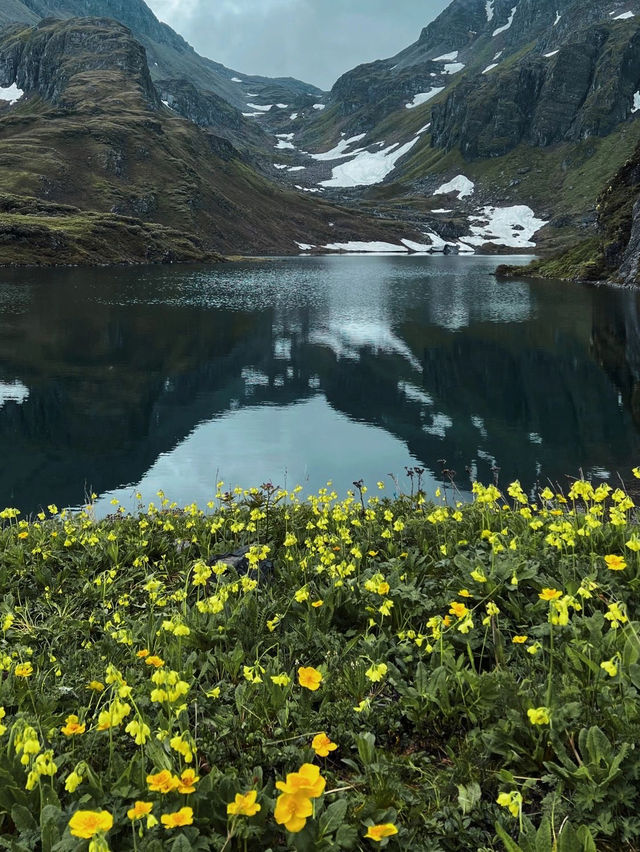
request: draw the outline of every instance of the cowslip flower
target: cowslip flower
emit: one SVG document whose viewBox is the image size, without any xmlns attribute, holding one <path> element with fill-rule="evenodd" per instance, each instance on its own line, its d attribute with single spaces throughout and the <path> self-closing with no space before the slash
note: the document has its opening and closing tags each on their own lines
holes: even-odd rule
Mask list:
<svg viewBox="0 0 640 852">
<path fill-rule="evenodd" d="M 397 834 L 399 829 L 392 823 L 386 823 L 384 824 L 380 824 L 369 826 L 367 832 L 364 836 L 365 838 L 370 839 L 376 842 L 380 842 L 385 838 L 387 838 Z"/>
<path fill-rule="evenodd" d="M 523 803 L 522 795 L 517 791 L 512 791 L 508 793 L 504 792 L 499 794 L 496 801 L 502 807 L 507 808 L 514 817 L 518 817 Z"/>
<path fill-rule="evenodd" d="M 318 757 L 327 757 L 330 752 L 334 751 L 338 748 L 337 744 L 332 742 L 325 732 L 322 732 L 314 737 L 311 744 L 312 749 L 313 749 Z"/>
<path fill-rule="evenodd" d="M 235 796 L 234 802 L 227 804 L 227 814 L 237 816 L 246 816 L 251 817 L 261 810 L 261 805 L 256 802 L 258 794 L 256 790 L 252 790 L 244 794 L 238 792 Z"/>
<path fill-rule="evenodd" d="M 614 657 L 609 660 L 601 663 L 600 666 L 610 677 L 615 677 L 618 672 L 618 668 L 616 664 L 616 657 Z"/>
<path fill-rule="evenodd" d="M 300 685 L 312 691 L 316 691 L 323 680 L 323 674 L 313 667 L 300 667 L 298 670 L 298 680 Z"/>
<path fill-rule="evenodd" d="M 536 708 L 531 708 L 526 711 L 530 722 L 534 725 L 546 725 L 550 723 L 550 712 L 548 708 L 544 707 L 540 707 Z"/>
<path fill-rule="evenodd" d="M 177 812 L 166 814 L 161 816 L 161 821 L 166 830 L 170 830 L 177 827 L 187 826 L 193 824 L 193 811 L 191 807 L 183 807 Z"/>
<path fill-rule="evenodd" d="M 109 832 L 113 825 L 113 816 L 107 811 L 78 810 L 74 813 L 69 822 L 69 828 L 70 832 L 73 836 L 85 839 L 92 839 L 96 834 Z"/>
<path fill-rule="evenodd" d="M 86 727 L 85 723 L 80 723 L 78 715 L 72 714 L 66 718 L 66 724 L 60 730 L 64 735 L 69 737 L 85 733 Z"/>
<path fill-rule="evenodd" d="M 618 555 L 611 554 L 605 556 L 604 559 L 608 569 L 614 571 L 620 571 L 625 569 L 627 565 L 623 557 Z"/>
<path fill-rule="evenodd" d="M 378 664 L 374 664 L 365 672 L 365 676 L 372 682 L 380 682 L 387 673 L 389 667 L 384 663 L 380 663 Z"/>
<path fill-rule="evenodd" d="M 524 635 L 517 635 L 512 638 L 512 642 L 515 644 L 524 644 L 528 640 L 528 636 Z"/>
<path fill-rule="evenodd" d="M 289 685 L 291 681 L 291 679 L 288 675 L 283 673 L 284 674 L 270 676 L 271 681 L 276 685 L 285 687 Z"/>
</svg>

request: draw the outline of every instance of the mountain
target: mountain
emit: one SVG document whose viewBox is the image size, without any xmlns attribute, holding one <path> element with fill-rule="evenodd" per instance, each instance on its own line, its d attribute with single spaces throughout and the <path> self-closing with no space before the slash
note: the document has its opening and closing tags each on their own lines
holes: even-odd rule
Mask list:
<svg viewBox="0 0 640 852">
<path fill-rule="evenodd" d="M 3 263 L 106 262 L 110 243 L 104 233 L 113 232 L 113 260 L 204 259 L 214 253 L 296 253 L 296 241 L 324 244 L 362 240 L 393 241 L 417 235 L 405 226 L 377 221 L 281 188 L 257 173 L 249 161 L 228 140 L 179 116 L 162 97 L 152 79 L 145 50 L 127 27 L 109 18 L 44 19 L 33 25 L 16 23 L 0 30 L 0 138 L 0 257 Z M 215 110 L 215 95 L 206 102 Z M 166 239 L 166 252 L 157 250 Z M 189 94 L 187 82 L 180 91 Z"/>
<path fill-rule="evenodd" d="M 308 167 L 295 178 L 304 187 L 321 186 L 324 196 L 390 215 L 409 216 L 416 226 L 439 236 L 491 250 L 532 247 L 535 243 L 549 251 L 595 233 L 597 195 L 632 154 L 640 140 L 640 3 L 636 0 L 453 0 L 449 7 L 423 30 L 416 42 L 392 58 L 362 65 L 342 76 L 324 100 L 325 110 L 307 117 L 297 129 L 289 163 Z"/>
</svg>

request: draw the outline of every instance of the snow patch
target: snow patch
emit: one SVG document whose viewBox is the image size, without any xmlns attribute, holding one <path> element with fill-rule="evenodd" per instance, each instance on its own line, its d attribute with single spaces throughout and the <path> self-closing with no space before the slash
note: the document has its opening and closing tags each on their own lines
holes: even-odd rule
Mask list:
<svg viewBox="0 0 640 852">
<path fill-rule="evenodd" d="M 559 49 L 557 49 L 555 50 L 544 54 L 545 59 L 546 58 L 550 58 L 556 55 L 559 51 Z"/>
<path fill-rule="evenodd" d="M 289 173 L 290 172 L 295 172 L 299 171 L 306 170 L 306 166 L 295 166 L 288 168 Z"/>
<path fill-rule="evenodd" d="M 614 17 L 613 20 L 626 20 L 635 17 L 634 13 L 630 11 L 621 14 Z"/>
<path fill-rule="evenodd" d="M 493 63 L 488 66 L 482 71 L 482 74 L 486 74 L 498 66 L 498 63 Z"/>
<path fill-rule="evenodd" d="M 261 117 L 265 114 L 262 112 L 253 112 L 247 113 L 243 112 L 242 115 L 245 117 Z"/>
<path fill-rule="evenodd" d="M 320 182 L 322 186 L 333 187 L 351 187 L 377 184 L 382 182 L 388 174 L 392 172 L 397 161 L 402 157 L 419 141 L 420 137 L 416 137 L 404 145 L 399 147 L 397 143 L 379 151 L 373 152 L 364 151 L 359 153 L 350 161 L 333 168 L 332 179 Z"/>
<path fill-rule="evenodd" d="M 22 405 L 29 397 L 29 389 L 21 382 L 16 380 L 10 383 L 6 382 L 0 382 L 0 408 L 7 402 L 15 402 Z"/>
<path fill-rule="evenodd" d="M 449 63 L 444 65 L 443 73 L 449 75 L 455 74 L 459 72 L 465 68 L 465 64 L 457 62 L 459 63 Z"/>
<path fill-rule="evenodd" d="M 459 51 L 456 50 L 452 52 L 438 57 L 431 61 L 438 62 L 453 62 L 457 60 Z"/>
<path fill-rule="evenodd" d="M 548 223 L 544 220 L 536 218 L 532 209 L 524 205 L 518 205 L 504 208 L 487 207 L 483 208 L 480 215 L 469 217 L 478 224 L 471 225 L 472 237 L 463 237 L 464 242 L 470 245 L 480 246 L 486 243 L 515 248 L 528 248 L 535 247 L 532 237 L 543 227 Z"/>
<path fill-rule="evenodd" d="M 281 170 L 289 168 L 290 167 L 286 164 L 274 164 L 274 168 Z"/>
<path fill-rule="evenodd" d="M 286 109 L 288 108 L 288 104 L 285 104 L 280 103 L 276 104 L 276 107 L 280 109 Z"/>
<path fill-rule="evenodd" d="M 634 94 L 633 107 L 631 108 L 631 112 L 634 113 L 640 110 L 640 91 L 636 91 Z"/>
<path fill-rule="evenodd" d="M 295 243 L 301 251 L 309 251 L 313 249 L 315 247 L 312 245 L 295 241 Z"/>
<path fill-rule="evenodd" d="M 434 195 L 453 193 L 453 192 L 458 193 L 458 198 L 460 199 L 473 195 L 475 188 L 475 184 L 464 175 L 458 175 L 450 181 L 442 185 L 434 191 Z"/>
<path fill-rule="evenodd" d="M 561 19 L 562 15 L 557 11 L 556 12 L 556 18 L 555 18 L 553 26 L 557 26 L 557 25 Z"/>
<path fill-rule="evenodd" d="M 384 242 L 370 242 L 353 241 L 345 243 L 335 243 L 327 244 L 324 248 L 331 251 L 335 251 L 359 253 L 405 253 L 409 250 L 406 247 Z"/>
<path fill-rule="evenodd" d="M 293 133 L 282 133 L 280 134 L 276 134 L 276 138 L 281 139 L 289 140 L 289 141 L 293 139 L 295 134 Z"/>
<path fill-rule="evenodd" d="M 346 152 L 349 147 L 356 142 L 361 140 L 366 136 L 366 132 L 352 137 L 348 139 L 341 139 L 335 147 L 327 152 L 309 155 L 314 159 L 320 161 L 326 161 L 344 158 L 345 157 L 360 152 L 351 152 L 351 154 L 347 154 Z"/>
<path fill-rule="evenodd" d="M 493 19 L 494 15 L 494 0 L 486 0 L 486 9 L 487 21 L 489 22 Z"/>
<path fill-rule="evenodd" d="M 434 87 L 428 92 L 416 94 L 412 102 L 408 103 L 405 105 L 407 109 L 413 109 L 429 101 L 443 91 L 445 87 Z"/>
<path fill-rule="evenodd" d="M 162 104 L 169 109 L 170 109 L 173 111 L 174 111 L 172 107 L 170 105 L 169 101 L 165 100 L 162 100 Z"/>
<path fill-rule="evenodd" d="M 275 147 L 279 150 L 295 150 L 295 145 L 288 141 L 280 139 Z"/>
<path fill-rule="evenodd" d="M 321 111 L 325 109 L 327 105 L 318 103 L 317 104 L 313 104 L 313 109 Z"/>
<path fill-rule="evenodd" d="M 24 95 L 24 91 L 18 88 L 15 83 L 6 88 L 0 87 L 0 100 L 4 101 L 8 101 L 10 105 L 14 104 Z"/>
<path fill-rule="evenodd" d="M 248 103 L 247 106 L 256 111 L 261 112 L 267 112 L 272 109 L 273 105 L 259 105 L 252 103 Z"/>
<path fill-rule="evenodd" d="M 501 27 L 497 28 L 493 33 L 493 37 L 494 37 L 509 29 L 511 26 L 517 9 L 517 5 L 511 9 L 510 15 L 506 24 Z"/>
<path fill-rule="evenodd" d="M 424 126 L 419 130 L 417 132 L 418 135 L 420 135 L 428 130 L 431 126 L 431 122 L 430 122 Z"/>
<path fill-rule="evenodd" d="M 241 83 L 244 82 L 240 79 L 236 77 L 232 77 L 231 80 L 232 82 L 237 83 Z"/>
<path fill-rule="evenodd" d="M 445 213 L 453 212 L 451 208 L 441 208 L 439 209 L 433 209 L 429 212 L 434 213 L 442 214 Z"/>
<path fill-rule="evenodd" d="M 290 115 L 290 120 L 295 120 L 298 118 L 298 114 L 299 113 L 295 112 Z"/>
</svg>

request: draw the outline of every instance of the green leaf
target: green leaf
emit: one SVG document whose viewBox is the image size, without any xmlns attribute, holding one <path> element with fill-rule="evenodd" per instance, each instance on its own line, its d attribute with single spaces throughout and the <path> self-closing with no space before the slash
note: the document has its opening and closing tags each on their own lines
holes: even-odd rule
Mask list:
<svg viewBox="0 0 640 852">
<path fill-rule="evenodd" d="M 335 836 L 335 842 L 340 848 L 347 849 L 352 849 L 358 841 L 358 830 L 353 826 L 343 824 L 338 830 Z"/>
<path fill-rule="evenodd" d="M 175 838 L 174 842 L 171 847 L 171 852 L 192 852 L 192 847 L 190 843 L 185 836 L 182 834 Z"/>
<path fill-rule="evenodd" d="M 553 848 L 553 839 L 551 827 L 551 824 L 548 817 L 544 817 L 542 820 L 535 837 L 535 848 L 536 852 L 552 852 Z"/>
<path fill-rule="evenodd" d="M 495 827 L 497 835 L 504 844 L 506 852 L 523 852 L 522 848 L 509 836 L 504 828 L 499 823 L 495 823 Z"/>
<path fill-rule="evenodd" d="M 458 791 L 458 803 L 462 811 L 463 815 L 469 814 L 481 800 L 482 796 L 480 785 L 477 782 L 473 782 L 467 786 L 461 785 L 457 785 Z"/>
<path fill-rule="evenodd" d="M 357 747 L 360 758 L 365 767 L 374 762 L 375 754 L 375 735 L 369 732 L 358 735 L 357 743 Z"/>
<path fill-rule="evenodd" d="M 28 808 L 22 805 L 14 805 L 11 810 L 11 818 L 20 833 L 31 831 L 36 831 L 38 828 L 36 821 Z"/>
<path fill-rule="evenodd" d="M 348 804 L 346 799 L 339 799 L 331 804 L 324 812 L 319 819 L 319 832 L 322 837 L 329 835 L 335 832 L 344 822 L 347 811 Z"/>
<path fill-rule="evenodd" d="M 423 662 L 419 662 L 416 668 L 415 677 L 415 687 L 417 691 L 421 696 L 425 696 L 427 693 L 429 678 L 429 673 L 427 668 Z"/>
<path fill-rule="evenodd" d="M 595 842 L 589 829 L 587 826 L 581 826 L 576 833 L 577 836 L 582 845 L 582 852 L 597 852 L 597 848 Z"/>
</svg>

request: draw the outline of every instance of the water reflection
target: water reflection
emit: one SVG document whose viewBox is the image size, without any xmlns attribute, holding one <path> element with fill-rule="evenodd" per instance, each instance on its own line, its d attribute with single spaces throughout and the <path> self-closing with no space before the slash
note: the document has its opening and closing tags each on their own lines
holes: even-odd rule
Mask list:
<svg viewBox="0 0 640 852">
<path fill-rule="evenodd" d="M 640 325 L 638 297 L 630 292 L 523 281 L 500 285 L 491 274 L 496 262 L 493 258 L 354 258 L 349 257 L 229 264 L 224 267 L 6 273 L 0 286 L 0 437 L 6 456 L 0 475 L 0 501 L 32 510 L 49 501 L 77 506 L 89 490 L 132 500 L 137 487 L 151 500 L 159 487 L 182 502 L 208 499 L 218 478 L 248 486 L 269 479 L 314 490 L 331 477 L 341 490 L 362 476 L 372 483 L 390 473 L 401 475 L 405 465 L 422 464 L 437 478 L 441 459 L 457 471 L 461 489 L 467 490 L 470 474 L 489 479 L 492 467 L 500 467 L 502 481 L 519 476 L 528 487 L 538 478 L 562 479 L 566 474 L 627 470 L 639 460 L 640 392 Z"/>
</svg>

